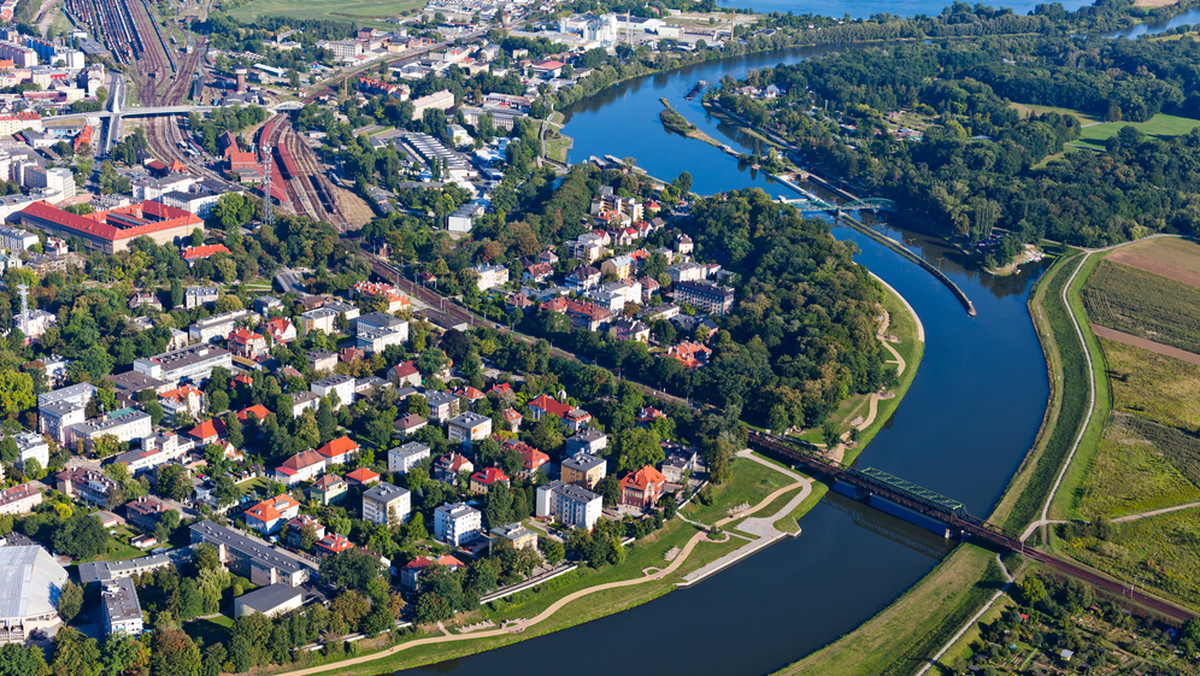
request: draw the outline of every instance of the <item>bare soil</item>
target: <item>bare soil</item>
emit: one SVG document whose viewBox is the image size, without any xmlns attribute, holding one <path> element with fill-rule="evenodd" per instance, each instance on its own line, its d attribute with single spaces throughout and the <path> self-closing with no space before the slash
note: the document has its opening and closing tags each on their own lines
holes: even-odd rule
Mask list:
<svg viewBox="0 0 1200 676">
<path fill-rule="evenodd" d="M 1154 353 L 1173 358 L 1192 364 L 1200 366 L 1200 355 L 1119 331 L 1095 324 L 1091 324 L 1091 329 L 1097 336 L 1149 351 Z"/>
<path fill-rule="evenodd" d="M 1170 238 L 1159 238 L 1115 250 L 1106 256 L 1107 260 L 1127 265 L 1195 287 L 1200 289 L 1200 245 L 1185 240 Z"/>
</svg>

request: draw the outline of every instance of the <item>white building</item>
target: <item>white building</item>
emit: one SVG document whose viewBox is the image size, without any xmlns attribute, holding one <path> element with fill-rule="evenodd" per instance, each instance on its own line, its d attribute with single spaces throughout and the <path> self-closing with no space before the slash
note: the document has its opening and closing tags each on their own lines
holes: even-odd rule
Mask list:
<svg viewBox="0 0 1200 676">
<path fill-rule="evenodd" d="M 104 584 L 102 591 L 103 618 L 106 636 L 116 633 L 124 633 L 134 637 L 140 635 L 144 628 L 142 612 L 134 583 L 131 577 L 119 577 Z"/>
<path fill-rule="evenodd" d="M 509 281 L 509 269 L 500 265 L 480 265 L 472 268 L 478 275 L 477 285 L 478 291 L 486 291 L 490 289 L 504 285 Z"/>
<path fill-rule="evenodd" d="M 447 439 L 451 442 L 467 442 L 485 439 L 492 434 L 492 419 L 488 417 L 472 412 L 465 412 L 449 420 L 447 424 Z"/>
<path fill-rule="evenodd" d="M 422 460 L 429 457 L 431 453 L 430 446 L 417 442 L 409 442 L 399 447 L 390 449 L 388 453 L 388 468 L 389 472 L 404 474 L 408 472 Z"/>
<path fill-rule="evenodd" d="M 49 466 L 49 444 L 40 434 L 30 433 L 21 433 L 13 436 L 17 445 L 19 456 L 16 465 L 23 469 L 29 460 L 36 460 L 39 466 L 44 469 Z"/>
<path fill-rule="evenodd" d="M 602 497 L 583 487 L 558 481 L 554 481 L 538 487 L 536 495 L 536 516 L 543 518 L 553 518 L 569 526 L 591 530 L 600 517 L 602 510 Z"/>
<path fill-rule="evenodd" d="M 0 597 L 0 642 L 24 642 L 33 629 L 48 628 L 58 623 L 57 601 L 60 591 L 68 579 L 68 573 L 40 545 L 0 547 L 0 587 L 5 591 Z"/>
<path fill-rule="evenodd" d="M 142 411 L 130 408 L 118 410 L 96 419 L 75 425 L 70 429 L 76 443 L 81 447 L 90 449 L 101 437 L 110 436 L 123 443 L 143 439 L 152 435 L 153 429 L 150 415 Z"/>
<path fill-rule="evenodd" d="M 363 493 L 362 498 L 362 515 L 364 520 L 375 524 L 392 525 L 406 521 L 411 510 L 411 496 L 409 491 L 386 482 L 381 482 Z"/>
<path fill-rule="evenodd" d="M 74 425 L 82 423 L 86 420 L 86 407 L 96 391 L 96 387 L 88 383 L 81 383 L 38 395 L 39 413 L 39 432 L 51 436 L 59 445 L 68 443 L 72 440 L 71 429 Z"/>
<path fill-rule="evenodd" d="M 337 394 L 338 408 L 355 402 L 355 379 L 350 376 L 337 374 L 314 382 L 310 386 L 310 391 L 321 397 L 327 397 L 331 394 Z"/>
<path fill-rule="evenodd" d="M 457 547 L 478 537 L 482 528 L 482 512 L 468 506 L 464 502 L 443 504 L 434 511 L 434 537 L 439 541 Z"/>
</svg>

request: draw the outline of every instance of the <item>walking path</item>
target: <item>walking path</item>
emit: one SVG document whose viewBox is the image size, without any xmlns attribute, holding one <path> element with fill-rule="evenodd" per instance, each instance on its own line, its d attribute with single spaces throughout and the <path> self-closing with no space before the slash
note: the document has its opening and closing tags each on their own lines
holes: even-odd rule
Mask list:
<svg viewBox="0 0 1200 676">
<path fill-rule="evenodd" d="M 1186 504 L 1129 515 L 1112 519 L 1112 523 L 1123 523 L 1183 510 L 1200 507 L 1200 502 L 1191 502 Z"/>
<path fill-rule="evenodd" d="M 995 558 L 1007 581 L 972 618 L 966 622 L 946 644 L 929 660 L 925 663 L 915 676 L 922 676 L 941 659 L 944 654 L 952 648 L 962 637 L 984 614 L 990 610 L 997 600 L 1008 591 L 1013 582 L 1014 578 L 1004 565 L 998 553 Z"/>
<path fill-rule="evenodd" d="M 547 620 L 572 601 L 603 591 L 637 585 L 665 578 L 673 573 L 686 561 L 696 545 L 709 540 L 707 531 L 701 531 L 692 536 L 676 557 L 662 569 L 651 568 L 641 577 L 601 584 L 579 590 L 559 599 L 532 618 L 515 620 L 501 628 L 452 635 L 439 623 L 444 634 L 412 640 L 381 651 L 332 663 L 286 672 L 280 676 L 306 676 L 371 662 L 416 647 L 441 643 L 507 636 L 522 632 Z M 744 457 L 768 466 L 796 480 L 793 484 L 777 490 L 747 512 L 718 521 L 719 526 L 764 508 L 785 491 L 801 488 L 800 493 L 774 515 L 757 519 L 746 519 L 750 524 L 748 532 L 761 534 L 752 544 L 757 544 L 753 551 L 747 551 L 736 558 L 722 557 L 718 561 L 729 559 L 724 565 L 708 572 L 708 576 L 787 534 L 773 528 L 774 521 L 790 512 L 811 493 L 811 480 L 754 455 L 747 449 L 738 453 L 738 457 Z M 749 545 L 731 553 L 736 554 L 747 549 Z M 692 585 L 701 577 L 680 586 Z M 747 523 L 743 523 L 738 529 L 746 530 Z M 685 576 L 685 581 L 695 573 Z M 778 535 L 771 536 L 772 531 Z"/>
</svg>

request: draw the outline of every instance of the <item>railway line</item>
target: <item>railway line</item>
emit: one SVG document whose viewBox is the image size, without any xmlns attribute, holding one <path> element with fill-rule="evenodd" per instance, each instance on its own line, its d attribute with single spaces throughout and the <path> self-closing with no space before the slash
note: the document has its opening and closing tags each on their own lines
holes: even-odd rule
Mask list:
<svg viewBox="0 0 1200 676">
<path fill-rule="evenodd" d="M 263 145 L 270 145 L 272 149 L 272 180 L 275 185 L 283 188 L 283 197 L 290 203 L 296 212 L 314 219 L 329 222 L 343 232 L 349 224 L 337 203 L 336 194 L 311 150 L 305 146 L 284 115 L 277 115 L 269 120 L 259 131 L 258 140 L 261 156 Z"/>
</svg>

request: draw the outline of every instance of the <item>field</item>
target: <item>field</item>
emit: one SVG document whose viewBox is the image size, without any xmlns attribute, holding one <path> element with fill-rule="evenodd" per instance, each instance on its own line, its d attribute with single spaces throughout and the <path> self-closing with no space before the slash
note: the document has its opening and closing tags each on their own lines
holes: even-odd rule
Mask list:
<svg viewBox="0 0 1200 676">
<path fill-rule="evenodd" d="M 1114 408 L 1137 413 L 1171 426 L 1190 431 L 1200 430 L 1200 371 L 1199 367 L 1121 343 L 1110 341 L 1101 341 L 1107 358 L 1114 399 Z"/>
<path fill-rule="evenodd" d="M 1107 260 L 1145 270 L 1191 286 L 1200 288 L 1200 244 L 1187 240 L 1171 237 L 1162 237 L 1148 240 L 1113 251 L 1106 256 Z"/>
<path fill-rule="evenodd" d="M 728 516 L 727 510 L 744 504 L 748 507 L 754 506 L 773 491 L 790 484 L 792 480 L 783 474 L 752 460 L 736 458 L 731 463 L 731 480 L 724 485 L 716 486 L 712 489 L 712 504 L 702 506 L 697 498 L 683 509 L 683 514 L 689 518 L 709 525 Z M 789 499 L 794 492 L 785 497 Z"/>
<path fill-rule="evenodd" d="M 252 0 L 228 11 L 231 16 L 240 21 L 252 23 L 259 17 L 279 15 L 299 19 L 345 19 L 349 20 L 374 19 L 382 20 L 424 6 L 419 0 L 354 0 L 350 2 L 338 2 L 334 0 Z"/>
<path fill-rule="evenodd" d="M 1101 121 L 1087 114 L 1073 109 L 1046 106 L 1031 104 L 1014 103 L 1010 104 L 1024 117 L 1028 117 L 1033 114 L 1058 113 L 1064 115 L 1074 116 L 1080 121 L 1081 125 L 1097 124 Z"/>
<path fill-rule="evenodd" d="M 1066 542 L 1065 546 L 1074 558 L 1123 580 L 1140 580 L 1146 587 L 1181 599 L 1194 608 L 1200 606 L 1200 509 L 1190 509 L 1114 525 L 1112 535 L 1106 540 L 1090 537 L 1083 537 Z"/>
<path fill-rule="evenodd" d="M 1091 522 L 1103 515 L 1117 517 L 1154 510 L 1200 500 L 1200 490 L 1196 483 L 1200 473 L 1200 440 L 1141 417 L 1123 413 L 1115 413 L 1106 426 L 1098 451 L 1078 491 L 1078 515 Z"/>
<path fill-rule="evenodd" d="M 1107 122 L 1084 127 L 1081 132 L 1079 142 L 1098 148 L 1103 148 L 1107 139 L 1115 136 L 1123 127 L 1132 126 L 1143 134 L 1164 139 L 1185 134 L 1200 126 L 1200 120 L 1160 114 L 1147 121 L 1139 123 L 1131 122 Z"/>
<path fill-rule="evenodd" d="M 1150 340 L 1191 352 L 1200 353 L 1200 289 L 1136 268 L 1104 260 L 1086 282 L 1083 297 L 1088 316 L 1095 323 Z"/>
</svg>

